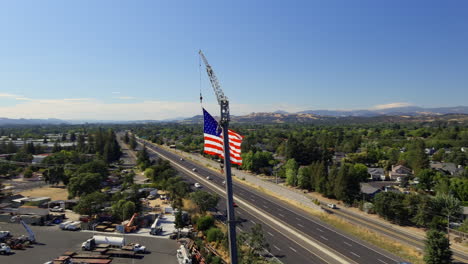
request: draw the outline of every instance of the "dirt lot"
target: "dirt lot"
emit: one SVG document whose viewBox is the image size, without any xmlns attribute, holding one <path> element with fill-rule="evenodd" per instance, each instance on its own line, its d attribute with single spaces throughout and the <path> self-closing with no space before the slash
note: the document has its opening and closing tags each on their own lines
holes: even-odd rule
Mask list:
<svg viewBox="0 0 468 264">
<path fill-rule="evenodd" d="M 20 192 L 20 194 L 24 196 L 39 197 L 50 197 L 52 201 L 53 200 L 67 200 L 68 198 L 68 192 L 66 188 L 56 188 L 44 186 L 45 187 L 36 188 Z"/>
</svg>

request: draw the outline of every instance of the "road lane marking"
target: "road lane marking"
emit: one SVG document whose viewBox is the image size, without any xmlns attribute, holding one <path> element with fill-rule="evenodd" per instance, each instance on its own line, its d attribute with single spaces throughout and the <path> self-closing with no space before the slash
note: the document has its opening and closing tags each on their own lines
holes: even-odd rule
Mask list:
<svg viewBox="0 0 468 264">
<path fill-rule="evenodd" d="M 281 249 L 275 245 L 272 246 L 279 251 L 281 251 Z"/>
<path fill-rule="evenodd" d="M 265 223 L 274 229 L 281 234 L 289 238 L 288 235 L 292 235 L 315 248 L 316 249 L 324 253 L 338 262 L 345 264 L 349 263 L 349 261 L 345 260 L 346 256 L 339 252 L 333 249 L 326 246 L 323 246 L 314 241 L 302 234 L 302 232 L 295 230 L 279 221 L 267 214 L 261 214 L 261 216 L 269 220 L 272 224 L 272 225 L 266 222 Z M 167 155 L 159 153 L 155 150 L 151 148 L 148 149 L 157 154 L 161 157 L 170 161 L 174 165 L 183 170 L 186 174 L 191 175 L 205 183 L 206 185 L 210 185 L 213 189 L 225 195 L 225 191 L 211 182 L 207 180 L 203 177 L 195 173 L 179 164 L 172 159 L 167 157 Z M 252 205 L 234 196 L 234 197 L 240 204 L 253 211 L 259 210 Z M 302 247 L 314 255 L 324 260 L 316 253 L 311 251 L 302 244 L 293 239 L 290 239 L 294 242 Z M 284 233 L 274 227 L 280 226 L 288 233 Z M 277 208 L 281 211 L 283 209 Z M 279 214 L 283 217 L 285 215 Z"/>
<path fill-rule="evenodd" d="M 388 264 L 388 263 L 380 259 L 376 259 L 380 262 L 383 263 Z"/>
<path fill-rule="evenodd" d="M 271 232 L 267 232 L 269 235 L 273 237 L 274 236 Z"/>
<path fill-rule="evenodd" d="M 264 208 L 269 208 L 265 205 L 263 205 Z"/>
<path fill-rule="evenodd" d="M 285 216 L 282 214 L 280 214 L 278 215 L 284 218 Z"/>
<path fill-rule="evenodd" d="M 295 252 L 297 252 L 297 250 L 291 247 L 288 247 Z"/>
<path fill-rule="evenodd" d="M 347 242 L 342 242 L 345 244 L 351 247 L 352 247 L 352 244 L 351 244 Z"/>
<path fill-rule="evenodd" d="M 252 220 L 251 221 L 255 226 L 256 224 L 256 222 Z"/>
<path fill-rule="evenodd" d="M 324 231 L 319 228 L 316 228 L 318 231 L 323 233 Z"/>
<path fill-rule="evenodd" d="M 349 252 L 354 255 L 355 255 L 355 256 L 360 258 L 361 257 L 357 254 L 351 251 Z"/>
<path fill-rule="evenodd" d="M 301 227 L 305 227 L 303 225 L 298 223 L 297 225 Z"/>
<path fill-rule="evenodd" d="M 321 238 L 328 241 L 328 239 L 326 237 L 322 236 L 320 236 Z"/>
<path fill-rule="evenodd" d="M 296 219 L 296 220 L 300 221 L 302 220 L 297 217 L 296 218 Z"/>
</svg>

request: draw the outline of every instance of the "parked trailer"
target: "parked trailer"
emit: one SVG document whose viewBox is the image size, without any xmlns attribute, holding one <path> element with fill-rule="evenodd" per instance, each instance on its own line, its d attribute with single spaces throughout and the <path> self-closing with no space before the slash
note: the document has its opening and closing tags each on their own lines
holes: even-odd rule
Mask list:
<svg viewBox="0 0 468 264">
<path fill-rule="evenodd" d="M 106 255 L 109 255 L 113 257 L 120 257 L 133 258 L 137 256 L 137 254 L 136 253 L 132 251 L 118 250 L 110 250 L 106 252 Z"/>
<path fill-rule="evenodd" d="M 71 261 L 74 264 L 109 264 L 113 261 L 110 259 L 78 259 L 72 258 Z"/>
<path fill-rule="evenodd" d="M 73 256 L 73 258 L 82 259 L 108 259 L 109 257 L 108 255 L 96 254 L 77 254 Z"/>
</svg>

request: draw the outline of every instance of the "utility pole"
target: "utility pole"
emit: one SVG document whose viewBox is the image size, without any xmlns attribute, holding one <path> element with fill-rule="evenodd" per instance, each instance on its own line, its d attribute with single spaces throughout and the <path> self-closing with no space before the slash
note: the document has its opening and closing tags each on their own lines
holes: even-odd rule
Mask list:
<svg viewBox="0 0 468 264">
<path fill-rule="evenodd" d="M 221 118 L 220 123 L 222 128 L 224 148 L 224 167 L 226 179 L 227 209 L 228 238 L 229 242 L 230 260 L 230 264 L 238 264 L 236 237 L 236 224 L 234 212 L 231 167 L 230 155 L 229 138 L 228 131 L 230 118 L 229 115 L 229 101 L 222 91 L 219 83 L 212 69 L 202 51 L 200 49 L 199 54 L 206 67 L 206 70 L 220 106 L 220 113 Z"/>
</svg>

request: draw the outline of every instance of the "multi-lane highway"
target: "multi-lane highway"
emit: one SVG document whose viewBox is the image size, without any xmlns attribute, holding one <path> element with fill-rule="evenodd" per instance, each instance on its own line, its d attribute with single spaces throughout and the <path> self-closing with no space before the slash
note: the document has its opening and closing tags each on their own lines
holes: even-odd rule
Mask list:
<svg viewBox="0 0 468 264">
<path fill-rule="evenodd" d="M 280 200 L 238 183 L 234 183 L 235 202 L 240 205 L 236 210 L 236 215 L 246 220 L 239 227 L 245 230 L 255 223 L 261 223 L 267 235 L 272 254 L 276 256 L 284 263 L 395 263 L 401 261 L 398 257 L 341 232 L 335 230 L 328 225 L 300 210 Z M 156 145 L 145 141 L 150 153 L 169 160 L 179 172 L 191 181 L 201 183 L 205 189 L 223 195 L 224 189 L 222 175 L 188 160 L 181 160 L 181 157 Z M 196 168 L 196 172 L 193 172 L 192 168 Z M 139 138 L 140 143 L 144 142 Z M 205 179 L 210 176 L 210 180 Z"/>
</svg>

